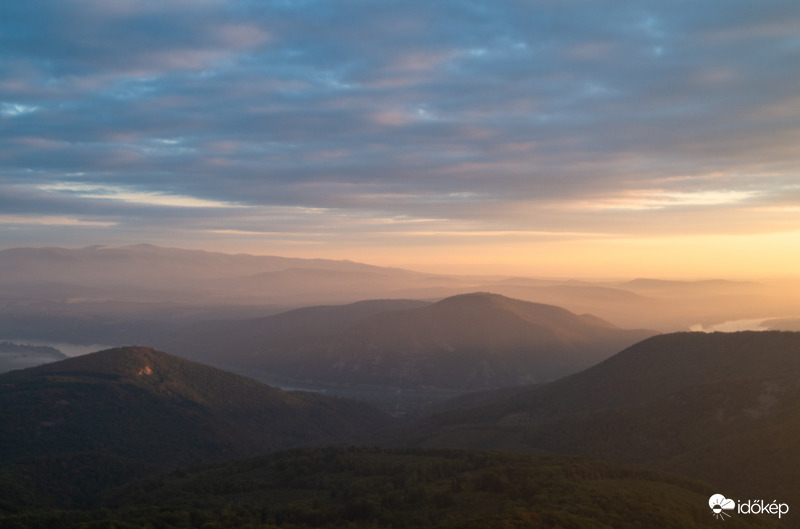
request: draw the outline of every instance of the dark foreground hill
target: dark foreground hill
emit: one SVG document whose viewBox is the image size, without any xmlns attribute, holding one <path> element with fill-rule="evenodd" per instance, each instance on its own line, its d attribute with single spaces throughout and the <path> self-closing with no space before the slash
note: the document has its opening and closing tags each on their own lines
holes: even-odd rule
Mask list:
<svg viewBox="0 0 800 529">
<path fill-rule="evenodd" d="M 458 410 L 435 417 L 417 427 L 415 442 L 427 446 L 446 446 L 578 454 L 618 461 L 645 464 L 694 476 L 742 498 L 780 499 L 800 508 L 800 486 L 796 480 L 800 462 L 800 333 L 780 332 L 741 332 L 737 333 L 682 333 L 652 337 L 579 374 L 474 408 Z"/>
<path fill-rule="evenodd" d="M 370 315 L 359 312 L 360 317 L 341 317 L 341 313 L 352 314 L 356 305 L 327 308 L 326 319 L 319 319 L 320 309 L 300 311 L 244 322 L 219 323 L 208 329 L 192 328 L 187 335 L 171 344 L 171 350 L 183 355 L 202 355 L 203 360 L 239 369 L 275 373 L 294 379 L 333 383 L 366 384 L 408 388 L 434 388 L 460 390 L 495 388 L 551 380 L 593 365 L 629 345 L 654 334 L 650 331 L 620 329 L 601 319 L 588 315 L 577 315 L 558 307 L 516 300 L 495 294 L 477 293 L 455 296 L 428 305 L 377 311 Z"/>
<path fill-rule="evenodd" d="M 38 488 L 38 496 L 71 496 L 63 488 L 75 487 L 98 490 L 147 470 L 259 454 L 287 447 L 351 443 L 388 424 L 389 418 L 366 404 L 303 392 L 284 392 L 250 379 L 141 347 L 126 347 L 95 353 L 42 366 L 0 375 L 0 466 L 25 476 L 13 494 L 23 495 Z M 72 475 L 79 476 L 78 484 L 71 481 Z"/>
<path fill-rule="evenodd" d="M 715 489 L 690 479 L 637 468 L 570 457 L 545 457 L 454 451 L 382 451 L 371 449 L 299 449 L 246 460 L 233 461 L 145 478 L 111 494 L 99 509 L 88 511 L 42 511 L 0 515 L 0 523 L 34 529 L 104 527 L 128 528 L 155 527 L 167 529 L 186 527 L 300 529 L 322 528 L 465 529 L 498 528 L 698 529 L 720 524 L 707 504 Z M 723 524 L 728 529 L 781 527 L 771 517 L 734 514 Z"/>
</svg>

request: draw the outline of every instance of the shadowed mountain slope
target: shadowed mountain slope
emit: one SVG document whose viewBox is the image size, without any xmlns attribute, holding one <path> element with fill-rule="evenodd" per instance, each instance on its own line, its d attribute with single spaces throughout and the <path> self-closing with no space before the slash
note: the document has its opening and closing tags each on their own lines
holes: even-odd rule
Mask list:
<svg viewBox="0 0 800 529">
<path fill-rule="evenodd" d="M 88 489 L 94 481 L 116 481 L 152 469 L 258 454 L 287 447 L 351 443 L 390 423 L 390 418 L 365 404 L 311 393 L 282 391 L 249 379 L 143 347 L 124 347 L 81 356 L 42 366 L 0 375 L 0 467 L 17 464 L 28 478 L 18 481 L 22 486 L 28 479 L 37 484 L 73 486 L 69 474 L 82 475 Z M 90 460 L 105 461 L 103 465 L 88 464 Z"/>
<path fill-rule="evenodd" d="M 156 463 L 186 463 L 198 460 L 256 453 L 305 444 L 326 444 L 348 441 L 389 421 L 383 414 L 364 404 L 303 392 L 286 392 L 249 379 L 143 347 L 124 347 L 77 357 L 0 376 L 0 393 L 4 405 L 0 411 L 4 459 L 24 456 L 98 450 Z"/>
<path fill-rule="evenodd" d="M 652 337 L 581 373 L 470 409 L 457 410 L 433 417 L 417 426 L 413 441 L 426 446 L 449 446 L 581 454 L 613 460 L 645 464 L 694 476 L 744 497 L 780 498 L 800 504 L 800 488 L 795 479 L 800 463 L 797 440 L 800 436 L 800 333 L 780 332 L 744 332 L 736 333 L 682 333 Z"/>
<path fill-rule="evenodd" d="M 205 330 L 197 326 L 170 345 L 170 349 L 182 355 L 202 355 L 203 360 L 240 369 L 271 372 L 294 378 L 330 382 L 472 390 L 501 387 L 553 379 L 597 363 L 617 351 L 654 333 L 650 331 L 620 329 L 601 319 L 590 315 L 576 315 L 558 307 L 521 301 L 494 294 L 476 293 L 450 297 L 439 302 L 402 310 L 381 310 L 367 316 L 363 310 L 353 317 L 355 305 L 299 311 L 246 322 L 219 323 Z"/>
</svg>

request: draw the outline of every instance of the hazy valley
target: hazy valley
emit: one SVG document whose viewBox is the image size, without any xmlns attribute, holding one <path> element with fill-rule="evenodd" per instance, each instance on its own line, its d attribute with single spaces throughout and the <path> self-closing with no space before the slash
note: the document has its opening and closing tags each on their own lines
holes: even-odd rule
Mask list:
<svg viewBox="0 0 800 529">
<path fill-rule="evenodd" d="M 194 526 L 341 527 L 470 527 L 468 520 L 480 519 L 526 527 L 642 527 L 657 504 L 663 527 L 706 527 L 711 516 L 704 502 L 719 490 L 738 498 L 769 496 L 800 507 L 800 489 L 794 483 L 800 395 L 800 334 L 793 332 L 684 332 L 742 320 L 792 330 L 800 305 L 785 286 L 762 282 L 637 280 L 613 282 L 431 275 L 348 262 L 220 254 L 144 246 L 0 250 L 0 335 L 18 341 L 0 344 L 0 440 L 0 522 L 23 527 L 46 527 L 56 518 L 68 527 L 107 523 L 172 527 Z M 115 347 L 89 354 L 63 353 L 27 342 L 103 343 Z M 784 520 L 742 516 L 725 522 L 730 527 L 794 526 L 790 514 Z"/>
<path fill-rule="evenodd" d="M 394 299 L 436 301 L 458 294 L 489 292 L 521 300 L 558 306 L 577 314 L 592 314 L 622 328 L 670 332 L 687 330 L 694 325 L 709 326 L 735 320 L 772 320 L 772 329 L 797 324 L 787 320 L 800 317 L 797 285 L 785 280 L 759 281 L 704 280 L 700 281 L 669 281 L 650 279 L 615 281 L 558 280 L 519 277 L 436 275 L 342 261 L 227 254 L 141 245 L 124 247 L 28 248 L 0 250 L 0 336 L 80 343 L 105 343 L 113 345 L 150 342 L 185 326 L 202 321 L 256 318 L 314 305 L 338 305 L 367 300 Z"/>
</svg>

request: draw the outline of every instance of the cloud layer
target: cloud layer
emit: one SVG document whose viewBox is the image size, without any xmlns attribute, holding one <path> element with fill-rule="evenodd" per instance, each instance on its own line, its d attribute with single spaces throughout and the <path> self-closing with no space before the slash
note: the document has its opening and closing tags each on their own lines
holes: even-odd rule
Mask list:
<svg viewBox="0 0 800 529">
<path fill-rule="evenodd" d="M 792 1 L 623 2 L 567 1 L 400 1 L 45 0 L 0 3 L 0 226 L 8 245 L 149 241 L 217 245 L 234 240 L 266 252 L 283 244 L 313 245 L 322 252 L 374 245 L 412 247 L 493 240 L 526 242 L 563 239 L 771 233 L 797 229 L 800 188 L 800 95 L 800 5 Z"/>
</svg>

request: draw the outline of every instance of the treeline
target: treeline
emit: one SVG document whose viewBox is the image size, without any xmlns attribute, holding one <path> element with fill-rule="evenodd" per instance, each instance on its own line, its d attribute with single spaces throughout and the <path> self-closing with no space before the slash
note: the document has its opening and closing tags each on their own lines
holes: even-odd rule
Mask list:
<svg viewBox="0 0 800 529">
<path fill-rule="evenodd" d="M 142 479 L 115 491 L 97 509 L 81 511 L 27 511 L 10 513 L 0 519 L 0 527 L 52 528 L 148 528 L 152 529 L 205 528 L 309 529 L 314 528 L 450 528 L 455 529 L 510 528 L 693 528 L 707 527 L 711 514 L 706 501 L 713 492 L 708 486 L 685 478 L 638 468 L 569 457 L 516 455 L 465 451 L 387 450 L 361 448 L 322 448 L 287 451 L 257 458 L 179 470 Z M 779 527 L 767 519 L 738 517 L 726 522 L 726 527 Z"/>
</svg>

